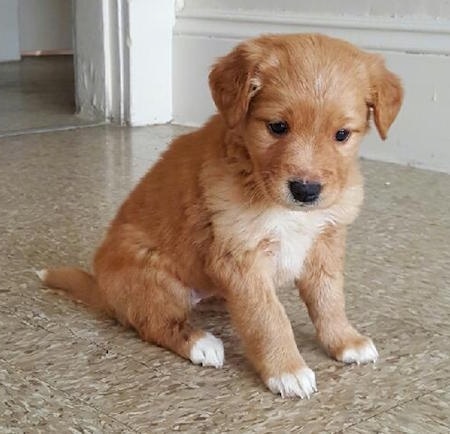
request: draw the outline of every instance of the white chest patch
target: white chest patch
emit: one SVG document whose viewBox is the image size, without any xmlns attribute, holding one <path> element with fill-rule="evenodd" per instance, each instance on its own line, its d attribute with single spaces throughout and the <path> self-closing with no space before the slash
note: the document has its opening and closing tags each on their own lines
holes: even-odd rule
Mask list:
<svg viewBox="0 0 450 434">
<path fill-rule="evenodd" d="M 275 281 L 279 286 L 294 279 L 300 275 L 306 256 L 315 238 L 323 226 L 318 222 L 311 219 L 303 218 L 299 219 L 297 215 L 287 215 L 285 216 L 273 216 L 272 221 L 274 226 L 270 233 L 279 244 L 279 251 L 275 250 L 276 270 Z"/>
<path fill-rule="evenodd" d="M 275 208 L 262 210 L 246 209 L 234 206 L 230 209 L 221 212 L 215 220 L 215 229 L 226 241 L 233 251 L 246 251 L 255 249 L 264 239 L 272 243 L 271 253 L 274 263 L 274 282 L 278 287 L 291 282 L 301 274 L 303 264 L 315 238 L 325 226 L 328 220 L 328 212 L 315 212 L 307 213 L 299 211 L 293 211 L 282 208 Z"/>
</svg>

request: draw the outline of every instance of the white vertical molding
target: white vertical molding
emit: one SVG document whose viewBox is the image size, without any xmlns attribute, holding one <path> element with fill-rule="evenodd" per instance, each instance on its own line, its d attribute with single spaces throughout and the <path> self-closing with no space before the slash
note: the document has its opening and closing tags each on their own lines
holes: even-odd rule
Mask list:
<svg viewBox="0 0 450 434">
<path fill-rule="evenodd" d="M 104 9 L 103 1 L 79 0 L 74 0 L 73 6 L 75 27 L 74 25 L 74 44 L 75 48 L 74 52 L 75 82 L 76 102 L 77 110 L 82 116 L 90 118 L 101 119 L 107 117 L 106 92 L 106 85 L 105 40 L 104 36 L 105 32 Z"/>
<path fill-rule="evenodd" d="M 118 112 L 115 117 L 122 123 L 128 117 L 128 113 L 126 116 L 126 107 L 128 106 L 129 94 L 126 90 L 125 78 L 126 76 L 126 68 L 125 67 L 128 62 L 128 52 L 125 48 L 126 41 L 126 37 L 128 30 L 128 18 L 124 9 L 122 0 L 116 0 L 117 15 L 117 19 L 116 21 L 118 37 L 117 57 L 119 70 L 118 75 L 118 79 L 116 83 L 116 92 L 118 96 Z"/>
<path fill-rule="evenodd" d="M 175 4 L 173 0 L 132 0 L 128 2 L 129 32 L 127 47 L 129 51 L 129 93 L 130 97 L 129 106 L 129 121 L 131 125 L 144 125 L 169 122 L 172 118 L 172 37 L 175 18 Z"/>
<path fill-rule="evenodd" d="M 74 0 L 75 35 L 76 98 L 78 111 L 85 116 L 100 117 L 113 122 L 135 126 L 164 123 L 172 120 L 172 38 L 175 19 L 175 0 L 103 0 L 99 1 L 83 0 Z"/>
<path fill-rule="evenodd" d="M 20 59 L 19 40 L 19 8 L 17 0 L 0 0 L 0 62 L 7 61 L 14 61 Z"/>
<path fill-rule="evenodd" d="M 114 53 L 112 49 L 112 43 L 110 31 L 112 18 L 110 3 L 108 0 L 102 0 L 103 22 L 103 41 L 104 53 L 105 75 L 105 118 L 110 117 L 113 109 L 113 86 L 114 76 L 112 72 L 113 64 L 113 59 Z"/>
<path fill-rule="evenodd" d="M 126 39 L 128 31 L 128 26 L 127 3 L 122 0 L 102 0 L 103 14 L 104 38 L 105 72 L 105 81 L 106 103 L 105 118 L 114 123 L 124 124 L 128 122 L 127 110 L 126 109 L 129 100 L 129 96 L 126 90 L 126 83 L 128 80 L 128 53 L 126 47 Z"/>
</svg>

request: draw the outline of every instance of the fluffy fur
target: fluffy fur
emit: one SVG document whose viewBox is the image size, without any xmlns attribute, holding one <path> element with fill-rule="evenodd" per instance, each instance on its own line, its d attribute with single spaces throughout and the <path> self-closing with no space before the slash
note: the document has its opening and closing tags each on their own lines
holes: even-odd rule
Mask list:
<svg viewBox="0 0 450 434">
<path fill-rule="evenodd" d="M 219 112 L 198 130 L 177 138 L 131 193 L 120 209 L 95 257 L 93 275 L 74 268 L 47 269 L 40 275 L 46 285 L 66 290 L 69 296 L 106 312 L 137 331 L 143 340 L 157 344 L 199 364 L 220 367 L 224 361 L 221 341 L 205 331 L 194 328 L 189 321 L 190 309 L 200 297 L 214 295 L 224 298 L 234 326 L 244 344 L 249 358 L 270 390 L 291 397 L 306 397 L 316 390 L 315 377 L 299 353 L 290 323 L 276 293 L 277 286 L 295 282 L 316 328 L 319 341 L 331 356 L 344 362 L 369 362 L 379 356 L 371 340 L 359 334 L 349 323 L 344 310 L 343 274 L 346 226 L 356 218 L 363 196 L 363 184 L 358 165 L 358 148 L 372 117 L 381 137 L 385 137 L 400 108 L 403 91 L 398 78 L 386 69 L 380 56 L 363 52 L 346 42 L 319 35 L 264 36 L 241 43 L 228 55 L 218 60 L 210 74 L 210 89 Z M 299 203 L 293 199 L 287 184 L 293 179 L 321 183 L 320 199 L 313 203 Z M 287 134 L 277 135 L 269 131 L 268 123 L 284 121 L 289 127 Z M 352 133 L 346 142 L 336 142 L 335 133 L 345 128 Z"/>
</svg>

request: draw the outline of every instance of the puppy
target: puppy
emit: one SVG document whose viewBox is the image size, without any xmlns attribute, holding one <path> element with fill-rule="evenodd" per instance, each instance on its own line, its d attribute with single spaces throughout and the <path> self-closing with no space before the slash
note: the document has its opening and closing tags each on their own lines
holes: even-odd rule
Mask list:
<svg viewBox="0 0 450 434">
<path fill-rule="evenodd" d="M 219 368 L 224 363 L 224 349 L 220 339 L 190 324 L 189 315 L 194 304 L 203 297 L 218 295 L 224 299 L 233 324 L 245 347 L 249 359 L 271 392 L 285 397 L 309 397 L 316 389 L 315 377 L 298 350 L 290 323 L 276 291 L 280 286 L 295 283 L 316 329 L 319 342 L 330 356 L 345 363 L 364 363 L 377 360 L 378 353 L 371 339 L 358 333 L 348 321 L 344 306 L 343 280 L 346 228 L 357 216 L 363 197 L 363 183 L 358 164 L 358 145 L 368 129 L 372 117 L 380 135 L 384 139 L 400 108 L 403 93 L 399 79 L 387 69 L 379 55 L 366 53 L 343 41 L 319 35 L 265 35 L 242 43 L 215 64 L 209 76 L 210 89 L 218 111 L 200 130 L 178 137 L 140 182 L 121 207 L 95 257 L 92 275 L 74 268 L 43 269 L 39 274 L 45 285 L 67 291 L 69 296 L 106 312 L 126 326 L 134 328 L 143 340 L 162 346 L 197 364 Z"/>
</svg>

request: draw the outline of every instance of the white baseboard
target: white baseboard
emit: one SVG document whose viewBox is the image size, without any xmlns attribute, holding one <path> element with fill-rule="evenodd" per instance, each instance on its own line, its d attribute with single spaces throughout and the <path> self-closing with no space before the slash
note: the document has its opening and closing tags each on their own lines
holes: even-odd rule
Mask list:
<svg viewBox="0 0 450 434">
<path fill-rule="evenodd" d="M 382 142 L 372 133 L 366 141 L 361 153 L 365 157 L 442 171 L 450 173 L 450 128 L 446 128 L 450 120 L 450 22 L 441 20 L 424 20 L 335 16 L 331 17 L 296 15 L 253 14 L 246 12 L 192 10 L 177 17 L 174 32 L 173 121 L 185 125 L 201 125 L 215 110 L 208 90 L 207 77 L 210 66 L 218 56 L 225 54 L 240 40 L 263 33 L 318 32 L 345 39 L 367 49 L 382 52 L 390 68 L 402 77 L 406 93 L 404 106 L 386 141 Z"/>
<path fill-rule="evenodd" d="M 300 14 L 283 14 L 271 12 L 258 12 L 207 10 L 190 10 L 189 12 L 179 14 L 176 21 L 175 34 L 196 37 L 220 38 L 238 40 L 249 38 L 262 33 L 313 33 L 318 32 L 346 39 L 365 48 L 383 51 L 398 51 L 425 54 L 450 54 L 450 21 L 434 19 L 376 17 L 356 16 L 319 16 Z"/>
</svg>

